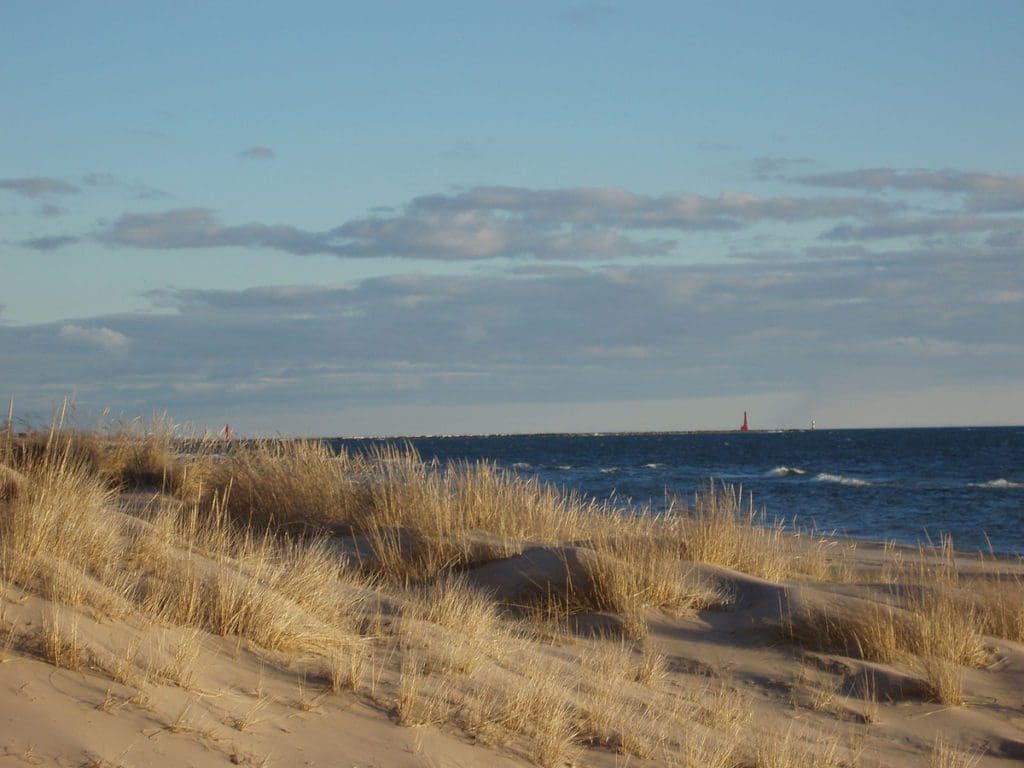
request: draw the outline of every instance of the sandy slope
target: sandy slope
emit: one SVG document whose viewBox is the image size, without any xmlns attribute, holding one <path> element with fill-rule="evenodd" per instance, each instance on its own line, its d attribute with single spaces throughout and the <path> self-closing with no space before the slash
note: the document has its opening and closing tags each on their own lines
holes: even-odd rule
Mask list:
<svg viewBox="0 0 1024 768">
<path fill-rule="evenodd" d="M 230 637 L 199 633 L 190 645 L 187 631 L 132 618 L 113 619 L 87 606 L 73 611 L 7 585 L 0 606 L 0 642 L 4 645 L 0 674 L 0 763 L 15 765 L 191 765 L 495 766 L 528 764 L 529 751 L 517 739 L 476 739 L 450 724 L 402 727 L 396 715 L 398 640 L 381 639 L 378 668 L 366 671 L 359 692 L 332 693 L 320 666 L 299 654 L 275 654 Z M 732 606 L 683 615 L 650 610 L 644 650 L 664 655 L 666 674 L 648 689 L 636 688 L 654 706 L 711 686 L 737 694 L 751 714 L 730 737 L 742 743 L 735 764 L 755 766 L 758 740 L 792 740 L 807 745 L 824 733 L 838 738 L 840 762 L 863 766 L 926 765 L 937 735 L 964 746 L 989 768 L 1024 764 L 1024 645 L 987 637 L 988 663 L 965 672 L 966 705 L 953 708 L 930 702 L 922 692 L 920 673 L 911 663 L 874 663 L 839 653 L 818 651 L 784 640 L 778 627 L 809 610 L 840 617 L 879 597 L 883 568 L 893 552 L 874 545 L 841 546 L 851 577 L 841 583 L 769 582 L 720 567 L 696 564 L 686 577 L 729 594 Z M 537 548 L 472 569 L 468 578 L 512 603 L 528 591 L 558 589 L 569 576 L 578 580 L 591 553 L 585 547 Z M 593 614 L 573 617 L 570 633 L 554 635 L 550 642 L 509 646 L 508 666 L 520 652 L 547 656 L 581 670 L 583 678 L 602 674 L 592 662 L 600 645 L 616 642 L 592 636 L 616 631 L 617 616 Z M 578 744 L 578 765 L 643 765 L 659 761 L 617 754 L 614 745 Z M 55 620 L 62 628 L 75 627 L 80 649 L 64 649 L 64 668 L 54 666 L 44 643 Z M 995 569 L 1021 574 L 1019 563 L 998 563 L 961 555 L 959 567 L 967 582 L 989 576 Z M 863 697 L 865 680 L 871 682 L 877 703 Z M 358 548 L 358 542 L 338 540 L 339 550 Z M 124 509 L 137 510 L 128 498 Z"/>
<path fill-rule="evenodd" d="M 1024 645 L 991 638 L 987 640 L 993 656 L 986 668 L 966 670 L 966 706 L 948 707 L 924 700 L 916 671 L 911 665 L 873 663 L 837 654 L 804 651 L 780 640 L 774 626 L 799 604 L 828 604 L 836 614 L 850 609 L 851 599 L 833 592 L 833 585 L 774 584 L 708 567 L 737 593 L 736 611 L 708 612 L 687 619 L 651 618 L 651 638 L 677 669 L 705 669 L 752 693 L 755 723 L 779 733 L 790 727 L 841 734 L 863 766 L 927 765 L 927 756 L 938 734 L 980 756 L 982 766 L 1006 766 L 1024 763 Z M 867 676 L 874 681 L 877 694 L 877 713 L 865 702 L 858 686 Z M 861 563 L 869 564 L 879 548 L 863 544 L 858 549 L 866 554 Z M 871 584 L 842 591 L 871 595 Z"/>
<path fill-rule="evenodd" d="M 204 636 L 192 680 L 184 687 L 152 679 L 140 689 L 119 683 L 89 665 L 77 670 L 57 668 L 25 650 L 8 649 L 0 666 L 0 763 L 16 765 L 219 766 L 233 764 L 260 766 L 342 765 L 347 766 L 418 766 L 523 765 L 527 763 L 479 745 L 462 736 L 427 727 L 405 728 L 396 725 L 391 714 L 350 693 L 330 694 L 322 681 L 305 669 L 301 659 L 285 660 L 250 650 L 229 639 Z M 141 641 L 138 659 L 158 650 L 160 629 L 139 630 L 125 623 L 97 623 L 86 617 L 79 618 L 83 639 L 93 652 L 121 655 L 133 639 Z M 50 619 L 52 606 L 40 599 L 8 590 L 4 602 L 5 620 L 28 630 Z"/>
</svg>

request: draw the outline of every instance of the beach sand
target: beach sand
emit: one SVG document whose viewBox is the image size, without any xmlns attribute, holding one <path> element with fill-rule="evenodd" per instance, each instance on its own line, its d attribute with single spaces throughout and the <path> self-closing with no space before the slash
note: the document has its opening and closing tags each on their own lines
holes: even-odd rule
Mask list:
<svg viewBox="0 0 1024 768">
<path fill-rule="evenodd" d="M 0 613 L 0 763 L 15 765 L 493 766 L 516 765 L 869 766 L 1009 766 L 1024 763 L 1024 646 L 1019 642 L 1022 566 L 1019 560 L 837 540 L 785 537 L 770 546 L 815 552 L 813 572 L 768 579 L 681 554 L 656 581 L 636 581 L 635 606 L 603 597 L 633 550 L 623 549 L 619 560 L 588 539 L 515 540 L 480 531 L 462 534 L 463 559 L 455 569 L 437 569 L 433 578 L 398 586 L 382 578 L 380 536 L 337 529 L 317 550 L 338 569 L 324 594 L 302 593 L 271 567 L 277 557 L 293 576 L 309 566 L 276 548 L 273 559 L 257 543 L 203 551 L 183 533 L 198 513 L 178 496 L 152 488 L 105 495 L 96 509 L 131 553 L 117 562 L 150 564 L 144 579 L 82 564 L 60 554 L 37 552 L 32 570 L 13 568 L 9 527 Z M 190 600 L 225 606 L 227 590 L 259 582 L 288 597 L 258 610 L 245 602 L 270 599 L 247 591 L 224 623 L 210 610 L 177 622 L 185 589 L 160 592 L 159 580 L 177 568 L 211 576 Z M 7 516 L 30 495 L 31 472 L 4 503 Z M 650 591 L 666 583 L 676 590 L 672 600 Z M 288 613 L 288 631 L 276 627 L 282 613 Z"/>
</svg>

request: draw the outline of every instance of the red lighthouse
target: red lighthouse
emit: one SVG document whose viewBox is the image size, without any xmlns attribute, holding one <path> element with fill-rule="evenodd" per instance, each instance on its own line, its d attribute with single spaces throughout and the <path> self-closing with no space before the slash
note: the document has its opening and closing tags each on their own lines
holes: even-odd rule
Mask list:
<svg viewBox="0 0 1024 768">
<path fill-rule="evenodd" d="M 749 430 L 748 422 L 747 417 L 747 413 L 748 412 L 744 411 L 742 427 L 741 425 L 740 430 L 742 432 L 748 432 Z"/>
</svg>

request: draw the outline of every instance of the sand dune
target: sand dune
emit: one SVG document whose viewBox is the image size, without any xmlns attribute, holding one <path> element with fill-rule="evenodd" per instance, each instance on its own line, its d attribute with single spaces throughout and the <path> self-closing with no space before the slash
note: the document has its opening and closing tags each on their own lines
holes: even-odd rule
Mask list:
<svg viewBox="0 0 1024 768">
<path fill-rule="evenodd" d="M 0 503 L 3 561 L 0 612 L 0 760 L 13 764 L 457 766 L 527 765 L 854 766 L 1010 766 L 1024 761 L 1024 570 L 1019 561 L 955 553 L 947 546 L 926 551 L 790 535 L 749 515 L 729 489 L 707 492 L 675 520 L 629 520 L 482 466 L 437 475 L 413 456 L 340 460 L 301 446 L 291 457 L 268 445 L 204 464 L 201 452 L 139 476 L 163 478 L 160 488 L 114 479 L 115 470 L 75 459 L 69 443 L 32 453 L 6 446 L 8 491 Z M 291 481 L 320 489 L 304 498 L 314 512 L 284 505 Z M 276 483 L 274 500 L 256 481 Z M 234 483 L 230 500 L 216 489 Z"/>
</svg>

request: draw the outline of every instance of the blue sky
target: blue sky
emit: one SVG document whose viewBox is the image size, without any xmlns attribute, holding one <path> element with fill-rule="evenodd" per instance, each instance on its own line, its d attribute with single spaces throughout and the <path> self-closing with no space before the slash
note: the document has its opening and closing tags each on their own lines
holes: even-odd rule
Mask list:
<svg viewBox="0 0 1024 768">
<path fill-rule="evenodd" d="M 107 407 L 129 416 L 167 410 L 176 420 L 236 424 L 239 431 L 329 434 L 703 428 L 733 427 L 746 408 L 757 426 L 933 424 L 1021 423 L 1024 313 L 1024 7 L 1019 2 L 929 3 L 51 3 L 0 5 L 0 393 L 13 395 L 26 416 L 45 414 L 67 394 L 87 413 Z"/>
</svg>

